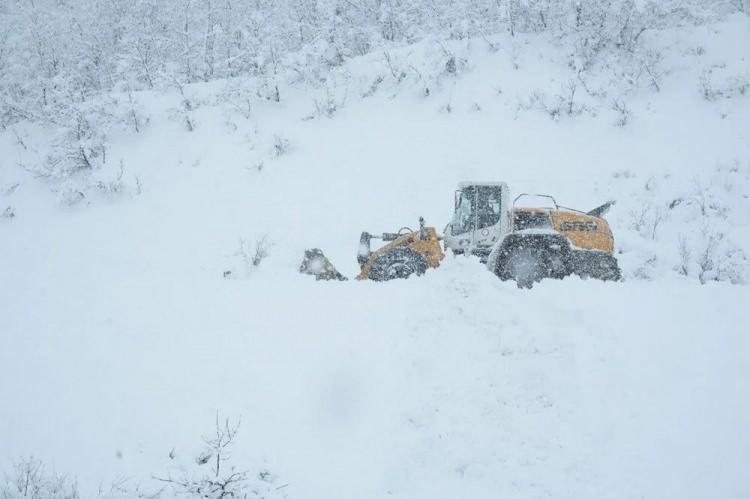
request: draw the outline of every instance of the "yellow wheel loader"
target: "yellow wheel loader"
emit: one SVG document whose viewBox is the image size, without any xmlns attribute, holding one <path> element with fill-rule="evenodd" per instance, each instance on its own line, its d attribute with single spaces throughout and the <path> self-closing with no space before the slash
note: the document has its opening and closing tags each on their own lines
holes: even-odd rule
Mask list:
<svg viewBox="0 0 750 499">
<path fill-rule="evenodd" d="M 445 247 L 457 254 L 474 254 L 487 264 L 488 269 L 502 279 L 513 279 L 522 287 L 529 287 L 545 277 L 560 278 L 573 274 L 605 280 L 620 280 L 620 272 L 614 253 L 614 240 L 609 225 L 603 217 L 614 202 L 609 202 L 589 212 L 584 212 L 560 206 L 551 196 L 522 194 L 516 197 L 511 205 L 508 186 L 503 182 L 468 182 L 460 184 L 455 196 L 454 217 L 444 232 Z M 548 199 L 550 207 L 517 207 L 518 200 L 530 196 Z"/>
<path fill-rule="evenodd" d="M 470 254 L 478 256 L 496 276 L 504 280 L 515 280 L 520 287 L 530 287 L 542 278 L 560 278 L 573 274 L 605 280 L 620 280 L 620 272 L 614 253 L 614 240 L 608 224 L 602 217 L 614 202 L 609 202 L 589 212 L 584 212 L 559 206 L 551 196 L 535 195 L 549 200 L 550 207 L 516 207 L 517 202 L 529 194 L 521 194 L 510 203 L 509 188 L 504 182 L 464 182 L 459 185 L 455 194 L 453 218 L 441 237 L 434 227 L 427 227 L 421 217 L 418 231 L 405 227 L 395 233 L 373 234 L 362 232 L 357 258 L 362 270 L 356 279 L 363 280 L 385 281 L 424 274 L 428 268 L 437 268 L 444 257 L 440 242 L 455 254 Z M 315 274 L 317 279 L 342 278 L 318 249 L 307 251 L 300 272 Z M 382 239 L 387 244 L 374 251 L 370 248 L 372 239 Z M 329 269 L 321 273 L 315 269 Z"/>
</svg>

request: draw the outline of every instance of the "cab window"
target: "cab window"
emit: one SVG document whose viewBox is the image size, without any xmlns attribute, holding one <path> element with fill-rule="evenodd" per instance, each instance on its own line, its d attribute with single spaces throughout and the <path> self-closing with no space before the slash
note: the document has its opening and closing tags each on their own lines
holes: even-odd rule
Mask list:
<svg viewBox="0 0 750 499">
<path fill-rule="evenodd" d="M 548 213 L 540 211 L 515 211 L 513 215 L 513 227 L 514 231 L 530 229 L 551 228 L 551 221 Z"/>
<path fill-rule="evenodd" d="M 457 198 L 454 215 L 451 225 L 452 235 L 461 234 L 474 230 L 493 226 L 499 222 L 501 215 L 501 190 L 499 186 L 472 186 L 457 192 Z"/>
</svg>

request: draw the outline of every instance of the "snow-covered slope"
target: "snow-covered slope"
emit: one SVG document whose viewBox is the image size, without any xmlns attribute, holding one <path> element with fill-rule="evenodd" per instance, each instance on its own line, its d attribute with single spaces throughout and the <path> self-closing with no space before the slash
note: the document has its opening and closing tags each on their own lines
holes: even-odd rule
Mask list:
<svg viewBox="0 0 750 499">
<path fill-rule="evenodd" d="M 744 307 L 749 298 L 746 254 L 750 251 L 750 92 L 750 21 L 738 15 L 721 23 L 649 34 L 660 52 L 659 73 L 626 84 L 606 66 L 581 79 L 569 70 L 566 44 L 538 37 L 492 38 L 500 50 L 492 51 L 483 39 L 446 46 L 428 41 L 396 51 L 356 58 L 319 85 L 295 83 L 281 89 L 281 102 L 243 102 L 253 82 L 232 80 L 184 87 L 189 112 L 176 90 L 136 94 L 140 134 L 124 127 L 108 131 L 106 165 L 84 177 L 35 179 L 46 156 L 55 152 L 55 131 L 20 124 L 0 135 L 0 213 L 13 213 L 0 219 L 0 366 L 0 469 L 9 470 L 20 456 L 36 455 L 52 472 L 76 477 L 85 496 L 94 496 L 100 483 L 110 497 L 177 490 L 151 477 L 199 477 L 207 471 L 195 463 L 217 417 L 241 421 L 230 464 L 256 476 L 268 496 L 317 498 L 452 497 L 742 497 L 750 494 L 744 463 L 750 458 L 749 345 Z M 440 229 L 449 220 L 455 183 L 464 180 L 507 180 L 513 192 L 551 192 L 565 205 L 589 209 L 611 198 L 618 201 L 610 214 L 625 282 L 546 281 L 525 292 L 495 278 L 475 260 L 449 257 L 440 269 L 400 283 L 316 282 L 296 272 L 305 247 L 321 247 L 345 275 L 354 276 L 359 232 L 395 230 L 423 216 Z M 260 241 L 268 254 L 257 266 L 250 263 Z M 107 491 L 113 481 L 126 491 Z"/>
</svg>

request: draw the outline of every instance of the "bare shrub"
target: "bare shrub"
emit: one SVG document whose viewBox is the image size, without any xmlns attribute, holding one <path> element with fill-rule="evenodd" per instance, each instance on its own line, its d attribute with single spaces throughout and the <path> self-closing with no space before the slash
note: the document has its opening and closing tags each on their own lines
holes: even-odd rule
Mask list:
<svg viewBox="0 0 750 499">
<path fill-rule="evenodd" d="M 388 67 L 389 71 L 396 82 L 396 83 L 400 83 L 407 76 L 406 72 L 401 69 L 394 60 L 390 53 L 386 49 L 383 54 L 386 65 Z"/>
<path fill-rule="evenodd" d="M 131 91 L 128 91 L 127 98 L 128 96 L 128 103 L 126 112 L 127 120 L 133 128 L 136 133 L 140 133 L 144 126 L 148 122 L 148 118 L 143 115 L 140 105 L 134 97 Z"/>
<path fill-rule="evenodd" d="M 337 102 L 333 99 L 330 92 L 327 87 L 325 94 L 322 98 L 318 99 L 314 99 L 315 116 L 320 117 L 324 117 L 331 118 L 335 115 L 338 110 L 339 106 Z"/>
<path fill-rule="evenodd" d="M 618 99 L 614 99 L 611 105 L 611 109 L 615 111 L 616 117 L 614 124 L 618 127 L 625 127 L 629 121 L 632 114 L 631 110 L 629 109 L 624 101 Z"/>
<path fill-rule="evenodd" d="M 521 49 L 517 42 L 512 42 L 510 50 L 510 57 L 512 66 L 514 70 L 519 70 L 520 68 Z"/>
<path fill-rule="evenodd" d="M 382 75 L 378 75 L 373 81 L 365 92 L 361 93 L 363 98 L 367 98 L 373 96 L 377 91 L 379 87 L 384 80 L 384 78 Z"/>
<path fill-rule="evenodd" d="M 747 258 L 742 250 L 728 243 L 725 239 L 726 235 L 706 225 L 701 229 L 700 248 L 696 261 L 698 268 L 698 277 L 701 283 L 705 284 L 710 281 L 729 281 L 735 284 L 744 283 L 744 276 L 747 265 Z"/>
<path fill-rule="evenodd" d="M 722 202 L 718 200 L 715 194 L 711 179 L 706 183 L 696 176 L 693 181 L 694 188 L 689 200 L 689 202 L 699 208 L 701 216 L 706 217 L 710 215 L 714 215 L 724 219 L 727 217 L 728 209 Z"/>
<path fill-rule="evenodd" d="M 721 70 L 725 69 L 725 65 L 715 65 L 704 69 L 699 76 L 698 85 L 699 90 L 704 99 L 708 101 L 714 101 L 720 99 L 729 99 L 736 96 L 743 96 L 750 93 L 750 80 L 744 75 L 725 75 L 723 81 L 719 78 L 718 82 L 715 81 L 714 75 L 717 70 L 721 74 Z"/>
<path fill-rule="evenodd" d="M 76 483 L 64 476 L 53 473 L 47 473 L 41 461 L 33 457 L 18 460 L 14 465 L 11 473 L 0 480 L 0 496 L 5 499 L 79 499 L 80 495 Z"/>
<path fill-rule="evenodd" d="M 217 413 L 213 435 L 204 438 L 205 447 L 193 462 L 194 469 L 182 471 L 180 478 L 169 474 L 165 477 L 153 477 L 157 481 L 167 484 L 176 494 L 194 498 L 209 499 L 245 498 L 256 497 L 269 499 L 286 497 L 284 490 L 287 484 L 277 485 L 277 477 L 267 470 L 262 470 L 253 475 L 248 471 L 239 469 L 232 463 L 232 448 L 235 444 L 240 423 L 231 423 L 228 418 L 221 422 Z"/>
<path fill-rule="evenodd" d="M 452 75 L 455 75 L 457 72 L 457 65 L 455 55 L 451 54 L 445 63 L 445 73 Z"/>
<path fill-rule="evenodd" d="M 239 422 L 232 424 L 227 419 L 221 424 L 217 415 L 214 435 L 204 438 L 206 446 L 204 450 L 195 460 L 196 465 L 201 466 L 211 463 L 210 471 L 201 473 L 197 476 L 185 476 L 181 478 L 174 478 L 170 475 L 164 478 L 153 477 L 157 480 L 169 484 L 174 490 L 176 494 L 197 498 L 216 499 L 247 497 L 246 493 L 248 486 L 248 473 L 244 471 L 239 471 L 232 465 L 228 464 L 224 466 L 231 458 L 230 448 L 233 443 L 239 427 Z"/>
<path fill-rule="evenodd" d="M 689 276 L 690 265 L 692 253 L 690 248 L 686 237 L 680 234 L 679 239 L 679 250 L 680 262 L 677 269 L 680 274 L 685 276 Z"/>
<path fill-rule="evenodd" d="M 704 228 L 702 231 L 703 248 L 698 257 L 697 261 L 699 269 L 698 278 L 703 285 L 709 280 L 716 280 L 716 275 L 715 271 L 717 266 L 717 249 L 720 242 L 723 238 L 723 235 Z"/>
<path fill-rule="evenodd" d="M 565 92 L 563 97 L 564 101 L 566 114 L 568 115 L 581 114 L 582 106 L 576 104 L 575 97 L 578 86 L 577 82 L 571 78 L 564 87 Z"/>
<path fill-rule="evenodd" d="M 17 190 L 21 183 L 17 182 L 13 182 L 15 183 L 11 183 L 1 186 L 0 187 L 0 193 L 6 196 L 10 196 L 11 195 Z"/>
<path fill-rule="evenodd" d="M 194 110 L 198 107 L 194 99 L 186 94 L 184 86 L 176 77 L 173 81 L 173 85 L 178 89 L 181 99 L 179 107 L 171 110 L 171 118 L 183 123 L 187 131 L 192 132 L 196 129 L 197 123 L 194 118 L 193 115 Z"/>
<path fill-rule="evenodd" d="M 68 125 L 54 143 L 52 150 L 42 165 L 33 172 L 43 178 L 56 179 L 67 178 L 82 172 L 89 172 L 106 164 L 107 158 L 107 146 L 106 129 L 96 115 L 82 110 L 76 110 L 72 118 L 72 123 Z"/>
<path fill-rule="evenodd" d="M 282 135 L 274 134 L 273 139 L 273 152 L 276 157 L 280 157 L 288 152 L 290 147 L 290 143 L 288 139 Z"/>
<path fill-rule="evenodd" d="M 258 267 L 265 258 L 269 256 L 268 250 L 271 246 L 268 241 L 267 236 L 263 236 L 255 243 L 253 252 L 250 261 L 253 267 Z"/>
<path fill-rule="evenodd" d="M 698 85 L 701 94 L 705 100 L 710 101 L 717 99 L 717 92 L 713 88 L 711 81 L 711 69 L 704 69 L 699 76 Z"/>
<path fill-rule="evenodd" d="M 59 199 L 62 204 L 66 206 L 72 206 L 76 205 L 80 203 L 86 199 L 86 195 L 82 190 L 78 188 L 73 186 L 67 185 L 61 190 L 59 195 Z"/>
<path fill-rule="evenodd" d="M 617 170 L 612 173 L 612 177 L 620 179 L 620 178 L 627 179 L 634 178 L 635 174 L 632 170 L 628 169 L 620 169 L 622 170 Z"/>
<path fill-rule="evenodd" d="M 232 256 L 238 258 L 241 262 L 241 269 L 225 270 L 223 274 L 225 278 L 231 278 L 238 273 L 233 270 L 240 270 L 239 273 L 248 276 L 257 268 L 261 265 L 262 261 L 266 259 L 269 255 L 269 250 L 273 244 L 269 240 L 266 234 L 252 243 L 243 238 L 239 238 L 239 244 L 238 249 L 234 252 Z"/>
<path fill-rule="evenodd" d="M 124 170 L 124 164 L 121 160 L 118 172 L 115 178 L 106 181 L 100 180 L 96 182 L 96 186 L 100 192 L 107 194 L 119 194 L 123 192 L 125 188 L 123 180 Z"/>
<path fill-rule="evenodd" d="M 534 90 L 526 100 L 519 99 L 516 108 L 516 119 L 521 110 L 527 111 L 535 109 L 543 111 L 546 114 L 554 121 L 559 121 L 560 118 L 565 116 L 572 117 L 578 116 L 585 112 L 595 116 L 595 111 L 588 106 L 582 103 L 577 99 L 579 83 L 575 79 L 571 79 L 561 87 L 561 93 L 555 94 L 552 98 L 548 98 L 546 94 L 539 90 Z"/>
<path fill-rule="evenodd" d="M 657 256 L 653 254 L 649 254 L 644 260 L 640 266 L 636 268 L 633 274 L 635 278 L 640 279 L 647 280 L 651 280 L 654 272 L 657 266 L 657 262 L 658 260 Z"/>
<path fill-rule="evenodd" d="M 661 89 L 661 79 L 663 74 L 659 68 L 664 56 L 662 52 L 655 50 L 646 50 L 640 61 L 643 72 L 647 77 L 652 87 L 659 93 Z"/>
<path fill-rule="evenodd" d="M 657 229 L 666 218 L 666 212 L 661 206 L 656 206 L 649 202 L 642 204 L 638 209 L 629 211 L 630 219 L 630 225 L 632 229 L 639 233 L 642 237 L 646 237 L 655 240 L 657 233 Z"/>
</svg>

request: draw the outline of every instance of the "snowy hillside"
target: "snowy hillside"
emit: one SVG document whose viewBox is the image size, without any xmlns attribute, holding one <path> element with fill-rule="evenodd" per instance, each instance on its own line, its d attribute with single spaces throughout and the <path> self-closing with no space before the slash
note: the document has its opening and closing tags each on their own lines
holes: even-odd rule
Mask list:
<svg viewBox="0 0 750 499">
<path fill-rule="evenodd" d="M 118 87 L 88 98 L 64 125 L 38 119 L 13 119 L 0 132 L 0 470 L 0 492 L 20 498 L 18 480 L 31 475 L 41 488 L 36 497 L 70 497 L 73 487 L 84 497 L 173 497 L 215 477 L 216 452 L 206 450 L 240 426 L 222 455 L 219 477 L 253 497 L 323 498 L 542 497 L 747 497 L 750 493 L 745 464 L 750 458 L 749 340 L 746 311 L 750 291 L 750 18 L 741 12 L 644 31 L 642 48 L 633 53 L 607 52 L 588 67 L 572 40 L 548 32 L 485 34 L 458 40 L 427 36 L 350 57 L 320 75 L 289 63 L 274 85 L 246 74 L 134 91 Z M 423 277 L 391 282 L 320 282 L 297 272 L 305 249 L 319 246 L 347 277 L 356 275 L 359 233 L 414 228 L 420 215 L 440 231 L 450 219 L 456 183 L 466 180 L 505 180 L 513 192 L 552 193 L 562 205 L 586 209 L 616 199 L 610 214 L 623 281 L 545 280 L 527 291 L 498 279 L 474 258 L 451 256 Z"/>
</svg>

